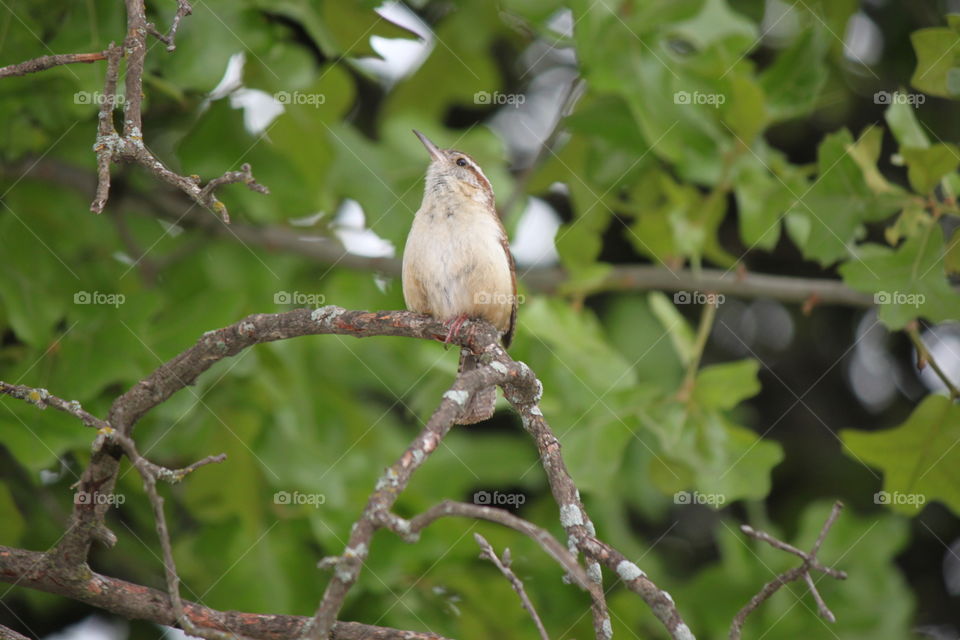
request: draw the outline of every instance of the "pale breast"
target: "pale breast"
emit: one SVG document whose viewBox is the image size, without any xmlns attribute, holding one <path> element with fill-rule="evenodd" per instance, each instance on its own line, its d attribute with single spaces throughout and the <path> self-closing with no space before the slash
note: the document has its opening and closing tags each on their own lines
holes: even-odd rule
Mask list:
<svg viewBox="0 0 960 640">
<path fill-rule="evenodd" d="M 437 211 L 430 213 L 421 209 L 416 215 L 405 248 L 403 260 L 403 289 L 407 308 L 429 314 L 445 321 L 464 314 L 469 317 L 486 319 L 502 331 L 508 330 L 513 304 L 513 282 L 509 261 L 501 242 L 502 228 L 488 210 L 476 211 L 469 210 Z"/>
</svg>

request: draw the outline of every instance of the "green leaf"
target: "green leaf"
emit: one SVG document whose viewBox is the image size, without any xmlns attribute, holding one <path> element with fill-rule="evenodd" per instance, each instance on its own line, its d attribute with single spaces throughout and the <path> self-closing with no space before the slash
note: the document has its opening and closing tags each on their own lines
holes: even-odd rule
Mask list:
<svg viewBox="0 0 960 640">
<path fill-rule="evenodd" d="M 849 153 L 861 168 L 866 184 L 876 193 L 902 192 L 899 188 L 889 183 L 877 167 L 877 163 L 881 155 L 883 139 L 883 129 L 875 125 L 870 125 L 864 129 L 855 144 L 850 147 Z"/>
<path fill-rule="evenodd" d="M 745 144 L 750 145 L 758 134 L 767 126 L 768 120 L 765 101 L 765 93 L 761 86 L 753 80 L 751 76 L 744 74 L 732 75 L 728 97 L 721 110 L 724 120 L 730 128 Z"/>
<path fill-rule="evenodd" d="M 901 153 L 908 167 L 908 177 L 911 185 L 916 192 L 923 195 L 932 193 L 944 176 L 957 170 L 960 165 L 960 156 L 957 145 L 945 143 L 938 143 L 926 148 L 918 148 L 902 147 Z"/>
<path fill-rule="evenodd" d="M 771 250 L 776 246 L 780 236 L 782 218 L 795 202 L 797 197 L 807 189 L 806 182 L 798 172 L 790 172 L 784 178 L 772 172 L 765 165 L 751 156 L 742 166 L 734 182 L 734 192 L 737 202 L 738 221 L 741 240 L 749 248 L 759 248 Z"/>
<path fill-rule="evenodd" d="M 798 211 L 809 218 L 810 224 L 809 234 L 802 248 L 805 257 L 819 261 L 822 265 L 827 266 L 847 256 L 853 243 L 865 222 L 882 220 L 896 211 L 899 203 L 895 197 L 884 194 L 876 194 L 867 183 L 860 166 L 851 153 L 854 146 L 851 134 L 845 129 L 826 137 L 818 149 L 818 164 L 819 174 L 814 184 L 799 202 Z"/>
<path fill-rule="evenodd" d="M 693 332 L 686 320 L 679 312 L 674 304 L 662 292 L 652 292 L 647 296 L 651 310 L 659 321 L 664 331 L 668 332 L 672 344 L 681 362 L 682 366 L 686 367 L 692 360 L 695 340 Z"/>
<path fill-rule="evenodd" d="M 933 218 L 921 204 L 909 204 L 900 214 L 894 223 L 884 229 L 884 236 L 890 246 L 896 246 L 901 239 L 913 237 L 923 233 L 928 226 L 935 223 Z"/>
<path fill-rule="evenodd" d="M 948 27 L 934 27 L 917 30 L 911 34 L 911 40 L 917 59 L 917 65 L 911 80 L 912 86 L 921 91 L 936 96 L 957 99 L 960 95 L 960 84 L 958 77 L 960 70 L 960 15 L 952 14 L 947 16 Z"/>
<path fill-rule="evenodd" d="M 760 383 L 757 376 L 760 362 L 750 359 L 714 365 L 703 368 L 697 373 L 693 395 L 693 400 L 703 408 L 727 410 L 732 409 L 743 400 L 759 393 Z"/>
<path fill-rule="evenodd" d="M 820 92 L 829 75 L 828 68 L 824 61 L 828 48 L 828 39 L 815 21 L 811 26 L 804 30 L 791 45 L 779 53 L 773 63 L 766 68 L 759 76 L 759 81 L 767 100 L 767 110 L 773 121 L 780 121 L 796 117 L 809 113 L 816 106 Z"/>
<path fill-rule="evenodd" d="M 619 410 L 621 406 L 641 405 L 657 394 L 657 388 L 640 386 L 604 395 L 604 403 L 610 407 L 610 411 L 602 409 L 585 417 L 584 421 L 561 438 L 566 462 L 581 491 L 598 492 L 602 495 L 608 495 L 614 488 L 610 485 L 619 470 L 628 442 L 634 437 L 639 425 L 635 417 L 626 415 Z"/>
<path fill-rule="evenodd" d="M 0 482 L 0 520 L 5 524 L 0 530 L 0 544 L 7 545 L 14 545 L 18 544 L 25 530 L 25 522 L 21 514 L 14 501 L 8 486 L 4 482 Z"/>
<path fill-rule="evenodd" d="M 724 41 L 732 42 L 730 52 L 738 54 L 746 51 L 757 42 L 758 30 L 756 24 L 742 15 L 732 10 L 725 0 L 706 0 L 700 13 L 694 17 L 673 27 L 671 36 L 682 38 L 698 49 L 705 49 Z"/>
<path fill-rule="evenodd" d="M 654 314 L 647 295 L 630 294 L 614 297 L 606 307 L 603 319 L 609 341 L 619 347 L 625 357 L 632 362 L 639 382 L 657 385 L 665 392 L 675 390 L 682 381 L 684 371 L 679 358 L 673 348 L 665 328 Z M 673 316 L 669 322 L 673 322 L 677 318 Z"/>
<path fill-rule="evenodd" d="M 923 149 L 930 146 L 929 140 L 924 130 L 917 119 L 915 108 L 910 105 L 908 100 L 900 99 L 906 97 L 901 93 L 896 93 L 885 113 L 885 118 L 896 139 L 902 147 L 910 147 Z"/>
<path fill-rule="evenodd" d="M 931 224 L 927 233 L 910 238 L 895 250 L 879 245 L 864 245 L 861 249 L 861 256 L 842 265 L 839 270 L 845 282 L 854 289 L 873 294 L 879 307 L 879 317 L 890 329 L 901 329 L 914 318 L 923 317 L 935 322 L 960 319 L 960 296 L 952 289 L 945 275 L 943 233 L 939 225 Z"/>
<path fill-rule="evenodd" d="M 938 499 L 960 516 L 960 424 L 960 408 L 945 396 L 928 395 L 903 424 L 895 428 L 869 433 L 851 430 L 841 431 L 841 438 L 846 449 L 852 457 L 884 471 L 883 491 L 875 495 L 875 502 L 888 505 L 895 511 L 909 515 L 917 515 L 925 503 Z"/>
<path fill-rule="evenodd" d="M 717 508 L 739 499 L 759 499 L 766 496 L 771 487 L 770 472 L 783 458 L 782 447 L 777 443 L 763 439 L 752 431 L 738 425 L 720 412 L 670 402 L 662 406 L 640 411 L 640 419 L 645 428 L 657 436 L 659 444 L 655 460 L 651 467 L 651 477 L 659 488 L 667 494 L 691 490 L 709 496 L 702 501 Z"/>
<path fill-rule="evenodd" d="M 519 325 L 518 336 L 529 337 L 534 343 L 547 347 L 551 360 L 557 359 L 572 377 L 571 383 L 576 384 L 582 391 L 585 386 L 594 392 L 583 398 L 588 407 L 601 395 L 612 390 L 634 387 L 636 380 L 629 363 L 620 352 L 607 342 L 601 326 L 592 312 L 586 310 L 576 311 L 562 301 L 538 296 L 528 299 L 519 314 Z"/>
</svg>

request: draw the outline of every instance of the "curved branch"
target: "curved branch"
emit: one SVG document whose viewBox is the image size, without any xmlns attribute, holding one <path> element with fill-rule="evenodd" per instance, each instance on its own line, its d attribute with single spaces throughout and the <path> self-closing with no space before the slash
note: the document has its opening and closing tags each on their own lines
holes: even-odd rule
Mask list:
<svg viewBox="0 0 960 640">
<path fill-rule="evenodd" d="M 54 571 L 45 553 L 0 546 L 0 581 L 70 598 L 129 619 L 149 620 L 164 625 L 175 626 L 177 621 L 168 596 L 165 592 L 90 571 L 81 581 L 69 580 L 64 574 Z M 310 619 L 305 617 L 215 610 L 193 602 L 183 601 L 187 617 L 196 625 L 262 640 L 285 640 L 300 636 Z M 331 636 L 335 640 L 446 640 L 436 634 L 386 628 L 354 622 L 337 622 Z"/>
</svg>

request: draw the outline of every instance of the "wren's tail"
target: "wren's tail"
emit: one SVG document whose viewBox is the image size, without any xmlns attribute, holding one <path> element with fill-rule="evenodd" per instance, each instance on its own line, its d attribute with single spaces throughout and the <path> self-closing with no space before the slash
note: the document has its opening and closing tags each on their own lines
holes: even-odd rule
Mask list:
<svg viewBox="0 0 960 640">
<path fill-rule="evenodd" d="M 496 387 L 489 387 L 474 394 L 468 402 L 457 419 L 456 424 L 464 425 L 477 423 L 488 419 L 494 415 L 496 399 Z M 461 349 L 459 368 L 459 374 L 475 369 L 479 366 L 479 358 L 470 353 L 469 349 Z"/>
</svg>

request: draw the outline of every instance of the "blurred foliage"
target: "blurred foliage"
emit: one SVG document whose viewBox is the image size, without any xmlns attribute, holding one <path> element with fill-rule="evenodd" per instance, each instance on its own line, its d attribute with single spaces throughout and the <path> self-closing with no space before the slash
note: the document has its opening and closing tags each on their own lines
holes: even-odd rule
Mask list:
<svg viewBox="0 0 960 640">
<path fill-rule="evenodd" d="M 880 320 L 890 330 L 960 319 L 960 300 L 948 276 L 960 272 L 957 148 L 927 123 L 960 95 L 960 16 L 933 15 L 892 58 L 914 52 L 917 64 L 886 84 L 867 66 L 850 61 L 840 38 L 858 7 L 854 1 L 787 4 L 728 0 L 408 1 L 437 38 L 420 68 L 387 89 L 360 59 L 376 58 L 378 42 L 417 36 L 375 13 L 377 1 L 206 0 L 182 23 L 173 54 L 152 40 L 144 80 L 145 140 L 172 169 L 209 179 L 249 161 L 270 197 L 229 186 L 218 192 L 239 223 L 272 226 L 326 211 L 308 234 L 331 235 L 331 214 L 348 198 L 361 203 L 370 229 L 400 248 L 419 200 L 426 159 L 410 128 L 470 152 L 484 168 L 502 203 L 518 187 L 542 196 L 565 184 L 557 249 L 570 278 L 557 295 L 526 295 L 512 354 L 534 369 L 546 387 L 542 404 L 602 538 L 619 547 L 672 592 L 698 638 L 724 638 L 732 616 L 776 572 L 792 567 L 796 558 L 745 539 L 736 529 L 742 518 L 809 548 L 830 507 L 802 488 L 785 501 L 794 517 L 776 522 L 776 469 L 789 453 L 757 413 L 756 399 L 783 382 L 757 352 L 720 363 L 711 349 L 715 310 L 657 294 L 609 293 L 601 283 L 615 263 L 649 261 L 670 269 L 708 265 L 731 269 L 769 259 L 788 275 L 833 275 L 877 300 Z M 102 217 L 87 212 L 92 192 L 25 169 L 56 162 L 94 173 L 93 141 L 103 65 L 74 65 L 0 82 L 0 379 L 45 388 L 104 417 L 113 398 L 206 332 L 252 313 L 284 310 L 276 294 L 295 291 L 349 308 L 403 308 L 398 281 L 381 286 L 368 274 L 162 223 L 151 205 L 163 188 L 139 168 L 115 167 L 111 203 Z M 393 461 L 428 417 L 456 371 L 457 354 L 421 341 L 325 336 L 261 345 L 219 365 L 143 419 L 135 432 L 141 451 L 159 463 L 177 467 L 222 450 L 229 458 L 164 491 L 185 596 L 216 608 L 305 615 L 313 612 L 326 580 L 315 561 L 339 552 L 381 469 Z M 342 617 L 461 638 L 535 637 L 509 585 L 478 554 L 470 533 L 479 530 L 499 550 L 506 546 L 548 628 L 566 637 L 590 636 L 588 602 L 533 543 L 489 524 L 441 520 L 413 547 L 381 532 Z M 859 505 L 842 515 L 819 556 L 849 572 L 850 580 L 817 583 L 839 622 L 824 626 L 805 587 L 791 584 L 750 618 L 746 638 L 906 638 L 915 619 L 914 596 L 893 560 L 909 545 L 915 505 L 887 500 L 894 513 L 861 498 L 860 486 L 826 489 Z M 43 549 L 57 543 L 71 506 L 71 487 L 87 460 L 93 434 L 65 416 L 3 397 L 0 401 L 0 543 Z M 506 410 L 488 426 L 454 430 L 401 497 L 397 510 L 410 516 L 445 498 L 468 500 L 479 490 L 519 493 L 522 515 L 564 536 L 533 446 Z M 929 396 L 905 419 L 853 423 L 831 447 L 890 495 L 921 495 L 960 514 L 956 475 L 960 414 L 947 398 Z M 543 58 L 572 47 L 584 89 L 552 150 L 527 172 L 508 165 L 508 145 L 483 123 L 499 108 L 476 100 L 477 92 L 523 93 Z M 102 49 L 125 34 L 123 11 L 116 2 L 18 4 L 1 12 L 0 59 L 5 65 L 41 55 Z M 121 542 L 91 560 L 95 569 L 160 588 L 162 575 L 152 517 L 135 472 L 125 465 L 117 490 L 126 499 L 107 519 Z M 232 55 L 244 52 L 243 85 L 265 92 L 323 96 L 312 103 L 289 102 L 261 136 L 252 134 L 230 99 L 207 100 Z M 2 600 L 40 631 L 80 614 L 59 599 L 16 588 Z M 614 585 L 609 593 L 617 636 L 664 637 L 663 631 L 635 596 Z M 854 345 L 834 327 L 800 337 L 799 353 L 839 340 L 829 371 Z M 786 36 L 761 21 L 771 5 L 783 5 Z M 149 3 L 150 20 L 169 25 L 175 3 Z M 792 136 L 809 138 L 806 158 L 778 142 Z M 706 543 L 672 527 L 692 518 Z M 811 487 L 821 464 L 819 452 L 804 462 Z M 556 27 L 562 8 L 569 7 L 572 34 Z M 314 496 L 314 504 L 283 504 L 282 495 Z"/>
</svg>

